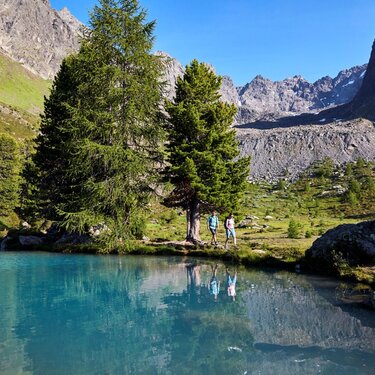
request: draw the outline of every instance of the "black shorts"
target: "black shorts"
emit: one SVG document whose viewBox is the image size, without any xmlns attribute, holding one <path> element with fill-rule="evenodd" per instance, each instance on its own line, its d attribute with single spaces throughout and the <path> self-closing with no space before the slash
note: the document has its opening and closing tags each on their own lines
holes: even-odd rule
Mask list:
<svg viewBox="0 0 375 375">
<path fill-rule="evenodd" d="M 210 230 L 213 235 L 216 234 L 217 230 L 216 228 L 210 228 Z"/>
</svg>

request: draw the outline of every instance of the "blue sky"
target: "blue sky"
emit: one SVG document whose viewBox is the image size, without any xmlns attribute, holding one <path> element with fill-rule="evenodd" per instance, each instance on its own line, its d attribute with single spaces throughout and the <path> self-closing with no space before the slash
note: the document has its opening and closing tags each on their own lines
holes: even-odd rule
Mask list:
<svg viewBox="0 0 375 375">
<path fill-rule="evenodd" d="M 302 75 L 311 82 L 325 75 L 335 76 L 341 69 L 367 63 L 375 35 L 375 0 L 140 0 L 141 5 L 148 10 L 149 18 L 157 20 L 155 50 L 162 50 L 167 52 L 186 66 L 193 58 L 211 63 L 219 74 L 231 76 L 236 85 L 243 85 L 259 74 L 274 80 L 278 80 L 295 75 Z M 94 6 L 96 0 L 51 0 L 52 6 L 57 9 L 67 6 L 74 15 L 83 22 L 87 22 L 89 10 Z"/>
</svg>

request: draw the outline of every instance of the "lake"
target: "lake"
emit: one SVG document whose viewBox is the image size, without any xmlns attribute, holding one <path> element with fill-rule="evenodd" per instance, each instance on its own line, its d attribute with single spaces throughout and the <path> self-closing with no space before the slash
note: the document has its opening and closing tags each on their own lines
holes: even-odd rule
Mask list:
<svg viewBox="0 0 375 375">
<path fill-rule="evenodd" d="M 273 270 L 268 271 L 239 268 L 235 284 L 235 266 L 229 265 L 230 286 L 225 265 L 219 262 L 215 272 L 214 261 L 203 259 L 164 257 L 69 255 L 41 253 L 13 253 L 1 252 L 0 258 L 0 374 L 190 374 L 250 374 L 375 374 L 375 313 L 349 301 L 348 296 L 353 289 L 353 285 L 327 278 Z"/>
</svg>

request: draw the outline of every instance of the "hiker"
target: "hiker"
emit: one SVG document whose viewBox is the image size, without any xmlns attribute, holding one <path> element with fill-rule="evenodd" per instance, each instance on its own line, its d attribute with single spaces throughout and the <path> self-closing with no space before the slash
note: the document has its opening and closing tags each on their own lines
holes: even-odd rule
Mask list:
<svg viewBox="0 0 375 375">
<path fill-rule="evenodd" d="M 215 301 L 216 300 L 220 290 L 220 281 L 217 280 L 217 271 L 218 265 L 216 264 L 215 266 L 211 265 L 212 275 L 211 279 L 208 285 L 209 293 L 214 296 Z"/>
<path fill-rule="evenodd" d="M 227 282 L 227 292 L 229 297 L 232 297 L 233 301 L 235 301 L 236 293 L 237 272 L 236 270 L 233 276 L 233 278 L 230 274 L 228 268 L 226 268 Z"/>
<path fill-rule="evenodd" d="M 215 210 L 213 212 L 212 210 L 212 215 L 209 216 L 207 222 L 208 228 L 212 235 L 211 244 L 212 245 L 216 245 L 218 244 L 217 239 L 217 231 L 219 227 L 219 222 L 217 214 Z"/>
<path fill-rule="evenodd" d="M 232 237 L 234 246 L 236 247 L 236 236 L 234 226 L 234 217 L 232 213 L 230 213 L 225 220 L 224 224 L 226 231 L 226 236 L 225 249 L 227 249 L 227 244 L 230 238 Z"/>
</svg>

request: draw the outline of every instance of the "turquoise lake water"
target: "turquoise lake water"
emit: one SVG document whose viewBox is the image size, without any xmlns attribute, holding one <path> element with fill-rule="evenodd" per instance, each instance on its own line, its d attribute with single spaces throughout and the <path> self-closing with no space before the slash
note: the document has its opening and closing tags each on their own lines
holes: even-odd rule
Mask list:
<svg viewBox="0 0 375 375">
<path fill-rule="evenodd" d="M 92 256 L 37 253 L 4 253 L 0 254 L 0 374 L 77 374 L 226 374 L 375 374 L 375 313 L 344 301 L 350 285 L 321 277 L 301 275 L 282 271 L 238 270 L 235 297 L 228 295 L 227 275 L 223 264 L 219 263 L 215 279 L 212 274 L 212 261 L 192 258 Z M 230 276 L 234 278 L 234 268 L 230 265 Z M 195 267 L 186 268 L 187 263 L 195 263 Z M 231 285 L 230 294 L 235 293 Z"/>
</svg>

